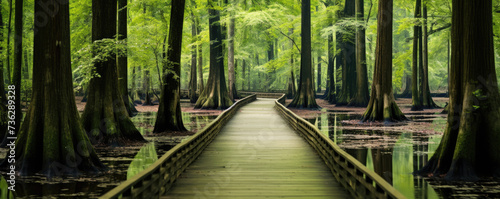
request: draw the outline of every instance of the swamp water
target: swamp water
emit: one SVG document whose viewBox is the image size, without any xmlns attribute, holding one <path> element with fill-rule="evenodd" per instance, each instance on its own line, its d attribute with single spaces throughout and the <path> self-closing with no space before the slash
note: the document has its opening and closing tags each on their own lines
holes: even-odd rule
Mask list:
<svg viewBox="0 0 500 199">
<path fill-rule="evenodd" d="M 164 137 L 145 137 L 149 142 L 141 146 L 119 147 L 95 147 L 96 151 L 102 162 L 107 166 L 109 170 L 97 176 L 80 176 L 76 177 L 66 176 L 64 178 L 58 177 L 48 180 L 43 176 L 16 177 L 16 198 L 44 198 L 48 197 L 57 198 L 97 198 L 129 178 L 147 168 L 171 148 L 190 136 Z M 191 131 L 198 131 L 208 124 L 218 116 L 213 113 L 195 112 L 197 113 L 183 113 L 183 120 L 186 128 Z M 142 112 L 131 118 L 133 122 L 142 134 L 149 133 L 153 130 L 156 117 L 156 112 Z M 5 174 L 0 178 L 0 198 L 10 198 L 6 196 L 11 193 L 7 191 L 7 183 L 4 178 Z M 3 158 L 7 150 L 4 150 L 1 156 Z"/>
</svg>

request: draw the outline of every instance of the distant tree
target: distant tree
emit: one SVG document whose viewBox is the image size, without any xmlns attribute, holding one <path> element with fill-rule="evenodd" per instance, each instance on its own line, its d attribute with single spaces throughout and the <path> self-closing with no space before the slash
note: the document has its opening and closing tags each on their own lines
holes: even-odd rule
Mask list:
<svg viewBox="0 0 500 199">
<path fill-rule="evenodd" d="M 197 99 L 197 97 L 196 93 L 198 85 L 197 84 L 197 53 L 198 53 L 197 49 L 197 45 L 192 45 L 191 56 L 191 68 L 190 72 L 189 89 L 189 96 L 191 103 L 195 103 Z M 191 24 L 192 38 L 192 42 L 195 43 L 197 39 L 197 35 L 198 33 L 197 28 L 196 19 L 193 13 L 193 11 L 191 11 L 192 25 Z"/>
<path fill-rule="evenodd" d="M 334 38 L 333 34 L 329 34 L 328 37 L 327 46 L 328 62 L 327 73 L 327 78 L 325 95 L 324 99 L 328 101 L 331 105 L 332 104 L 336 103 L 336 98 L 337 98 L 336 94 L 335 75 L 336 77 L 335 62 L 335 49 L 334 42 L 333 38 Z M 328 23 L 327 21 L 328 26 L 333 26 L 333 22 L 334 18 L 333 17 L 334 13 L 328 11 L 327 18 Z M 333 6 L 333 1 L 329 1 L 325 2 L 325 7 Z M 340 40 L 341 39 L 337 40 L 337 44 L 339 44 Z"/>
<path fill-rule="evenodd" d="M 209 18 L 209 24 L 210 46 L 210 66 L 209 77 L 205 86 L 196 103 L 195 108 L 210 109 L 225 109 L 231 106 L 233 103 L 229 96 L 228 90 L 227 90 L 224 72 L 223 50 L 222 39 L 221 27 L 220 22 L 220 15 L 219 11 L 215 9 L 216 3 L 212 0 L 208 0 Z"/>
<path fill-rule="evenodd" d="M 416 173 L 422 175 L 444 176 L 449 180 L 462 180 L 469 181 L 476 180 L 480 177 L 500 177 L 500 149 L 498 144 L 500 140 L 500 97 L 495 69 L 492 20 L 492 1 L 469 1 L 453 0 L 452 4 L 451 53 L 450 84 L 449 91 L 450 95 L 447 125 L 440 144 L 426 166 Z"/>
<path fill-rule="evenodd" d="M 393 16 L 393 0 L 379 0 L 377 20 L 377 37 L 375 55 L 374 73 L 370 100 L 367 108 L 363 116 L 362 121 L 377 121 L 394 122 L 407 120 L 403 113 L 401 112 L 394 99 L 392 83 L 392 38 Z"/>
<path fill-rule="evenodd" d="M 32 100 L 21 128 L 17 136 L 16 146 L 22 146 L 16 148 L 16 159 L 15 163 L 20 175 L 32 175 L 36 173 L 40 173 L 50 176 L 88 172 L 95 173 L 102 170 L 106 167 L 100 162 L 81 123 L 74 99 L 72 75 L 71 68 L 69 4 L 60 4 L 58 11 L 51 15 L 45 15 L 48 19 L 44 27 L 35 26 L 37 33 L 34 37 L 34 47 L 33 74 L 33 87 Z M 45 13 L 42 0 L 35 0 L 35 13 Z M 9 164 L 5 159 L 1 165 L 5 166 Z"/>
<path fill-rule="evenodd" d="M 182 37 L 184 17 L 185 0 L 172 0 L 168 42 L 167 55 L 163 70 L 163 83 L 160 98 L 160 103 L 153 133 L 160 133 L 168 131 L 187 131 L 183 123 L 180 102 L 180 83 L 181 67 Z"/>
<path fill-rule="evenodd" d="M 300 78 L 299 83 L 298 90 L 292 102 L 287 107 L 300 108 L 316 109 L 321 108 L 316 104 L 315 97 L 315 93 L 313 75 L 312 61 L 311 52 L 311 29 L 310 0 L 302 0 L 302 10 L 301 27 L 302 41 L 301 57 Z"/>
<path fill-rule="evenodd" d="M 230 13 L 229 25 L 227 34 L 228 42 L 228 71 L 229 95 L 230 99 L 234 101 L 234 99 L 238 97 L 237 95 L 236 86 L 235 66 L 234 53 L 234 47 L 235 49 L 234 41 L 235 23 L 235 19 L 234 14 L 235 13 L 231 12 Z"/>
<path fill-rule="evenodd" d="M 428 69 L 428 34 L 427 19 L 428 21 L 427 12 L 427 4 L 430 3 L 426 0 L 424 0 L 422 7 L 423 20 L 422 33 L 422 72 L 423 72 L 421 89 L 422 91 L 422 107 L 425 108 L 438 108 L 438 107 L 433 100 L 430 94 L 429 82 Z"/>
<path fill-rule="evenodd" d="M 144 142 L 143 138 L 130 119 L 123 100 L 123 96 L 118 88 L 118 78 L 116 62 L 116 56 L 110 51 L 111 56 L 104 61 L 99 61 L 94 64 L 94 71 L 100 77 L 94 77 L 90 80 L 88 88 L 88 101 L 85 107 L 82 117 L 83 125 L 91 140 L 94 144 L 111 145 L 124 145 L 131 142 Z M 117 0 L 111 0 L 103 1 L 99 0 L 92 0 L 92 40 L 95 45 L 100 45 L 104 39 L 115 39 L 117 32 Z M 96 52 L 94 45 L 94 56 L 104 52 Z"/>
<path fill-rule="evenodd" d="M 413 48 L 412 61 L 412 80 L 411 84 L 412 88 L 412 105 L 411 110 L 413 111 L 422 110 L 422 102 L 420 98 L 419 91 L 419 82 L 418 80 L 419 76 L 418 72 L 419 56 L 419 48 L 418 46 L 420 42 L 421 36 L 420 38 L 421 27 L 419 23 L 417 22 L 414 26 Z M 421 16 L 421 0 L 416 0 L 415 11 L 415 19 L 419 19 Z"/>
</svg>

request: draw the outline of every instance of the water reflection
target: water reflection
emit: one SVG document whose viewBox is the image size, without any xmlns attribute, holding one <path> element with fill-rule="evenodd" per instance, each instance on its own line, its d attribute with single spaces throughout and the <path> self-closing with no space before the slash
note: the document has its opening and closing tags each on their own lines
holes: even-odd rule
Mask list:
<svg viewBox="0 0 500 199">
<path fill-rule="evenodd" d="M 138 173 L 139 173 L 150 166 L 151 165 L 157 160 L 158 160 L 158 156 L 155 148 L 155 144 L 156 143 L 152 142 L 143 146 L 135 156 L 131 163 L 130 163 L 129 167 L 127 171 L 127 179 L 129 179 Z"/>
<path fill-rule="evenodd" d="M 196 113 L 182 112 L 183 122 L 188 131 L 195 131 L 200 130 L 207 124 L 216 118 L 219 115 L 212 115 L 215 113 L 203 113 L 205 112 Z M 136 127 L 142 135 L 149 133 L 153 131 L 156 119 L 157 112 L 139 112 L 136 116 L 131 118 L 132 122 L 136 125 Z"/>
<path fill-rule="evenodd" d="M 355 130 L 346 127 L 350 127 L 340 121 L 347 120 L 358 119 L 360 115 L 348 115 L 340 113 L 322 113 L 320 116 L 307 120 L 317 126 L 323 134 L 328 135 L 330 139 L 336 143 L 347 152 L 370 169 L 378 174 L 399 191 L 408 198 L 439 198 L 439 196 L 429 183 L 420 177 L 411 175 L 413 171 L 421 169 L 432 155 L 440 141 L 442 135 L 430 135 L 419 133 L 411 133 L 407 132 L 399 133 L 369 129 Z M 428 128 L 437 131 L 441 131 L 446 123 L 445 118 L 429 116 L 432 122 Z M 343 130 L 342 125 L 345 125 Z"/>
</svg>

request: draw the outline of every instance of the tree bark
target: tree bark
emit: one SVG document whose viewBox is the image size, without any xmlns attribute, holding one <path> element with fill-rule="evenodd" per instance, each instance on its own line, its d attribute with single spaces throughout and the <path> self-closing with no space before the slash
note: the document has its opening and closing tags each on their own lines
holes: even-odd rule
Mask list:
<svg viewBox="0 0 500 199">
<path fill-rule="evenodd" d="M 369 121 L 383 121 L 387 123 L 407 120 L 403 113 L 401 112 L 394 99 L 392 87 L 392 40 L 393 10 L 393 0 L 379 0 L 377 20 L 377 38 L 375 54 L 375 59 L 373 80 L 371 92 L 371 97 L 367 108 L 362 118 L 362 122 Z"/>
<path fill-rule="evenodd" d="M 357 87 L 355 95 L 351 100 L 347 106 L 366 107 L 369 101 L 368 84 L 367 70 L 366 61 L 366 54 L 365 33 L 365 29 L 364 25 L 362 26 L 358 26 L 356 33 L 356 78 L 357 84 L 356 82 Z M 355 2 L 356 20 L 360 23 L 364 23 L 364 0 L 356 0 Z"/>
<path fill-rule="evenodd" d="M 198 76 L 199 80 L 198 81 L 199 87 L 199 92 L 201 95 L 201 91 L 202 93 L 204 87 L 203 72 L 203 60 L 202 56 L 203 51 L 202 50 L 202 45 L 201 43 L 197 46 L 198 48 Z M 198 19 L 196 19 L 197 23 L 197 35 L 199 35 L 201 31 L 201 27 L 199 27 L 199 23 Z"/>
<path fill-rule="evenodd" d="M 331 105 L 332 104 L 336 103 L 336 81 L 335 83 L 336 77 L 336 70 L 334 66 L 335 62 L 335 48 L 333 38 L 333 34 L 328 35 L 328 53 L 327 84 L 327 88 L 325 92 L 325 97 L 324 99 L 328 101 Z M 329 26 L 333 26 L 333 13 L 329 12 L 327 17 L 328 23 Z"/>
<path fill-rule="evenodd" d="M 317 91 L 318 93 L 322 91 L 321 88 L 321 57 L 319 54 L 317 60 L 317 75 L 316 79 L 318 80 L 316 80 L 317 86 Z"/>
<path fill-rule="evenodd" d="M 57 12 L 45 15 L 48 19 L 44 26 L 36 26 L 37 32 L 34 37 L 34 60 L 33 95 L 32 101 L 15 144 L 23 147 L 16 147 L 16 158 L 15 165 L 20 175 L 32 175 L 36 173 L 41 173 L 49 177 L 67 174 L 95 173 L 102 171 L 106 168 L 99 160 L 81 123 L 74 99 L 72 74 L 71 73 L 70 35 L 69 4 L 60 4 Z M 35 0 L 35 13 L 44 13 L 43 1 Z M 8 166 L 6 159 L 2 162 L 2 166 Z"/>
<path fill-rule="evenodd" d="M 440 144 L 426 166 L 415 174 L 423 175 L 444 176 L 448 180 L 455 180 L 472 181 L 477 180 L 481 177 L 498 177 L 500 173 L 500 148 L 498 144 L 500 140 L 500 107 L 498 103 L 500 99 L 495 68 L 492 20 L 492 1 L 467 1 L 453 0 L 452 7 L 452 16 L 451 41 L 452 47 L 450 77 L 450 99 L 447 125 Z"/>
<path fill-rule="evenodd" d="M 301 16 L 301 32 L 302 36 L 301 40 L 302 43 L 301 56 L 300 79 L 297 93 L 292 101 L 287 107 L 297 108 L 318 109 L 321 108 L 316 104 L 315 97 L 315 93 L 313 75 L 312 61 L 311 52 L 311 29 L 310 0 L 302 0 Z"/>
<path fill-rule="evenodd" d="M 84 130 L 86 130 L 92 143 L 103 145 L 126 145 L 130 143 L 141 142 L 145 141 L 130 119 L 122 97 L 123 96 L 118 88 L 118 79 L 116 61 L 116 56 L 114 54 L 105 61 L 95 63 L 95 72 L 101 76 L 90 79 L 88 94 L 88 101 L 85 107 L 82 117 Z M 92 40 L 95 45 L 100 40 L 108 38 L 113 39 L 117 33 L 116 29 L 117 11 L 117 0 L 112 0 L 106 1 L 92 0 Z M 101 52 L 93 52 L 95 55 Z"/>
<path fill-rule="evenodd" d="M 167 59 L 163 70 L 163 82 L 160 99 L 160 103 L 153 133 L 161 133 L 171 131 L 187 131 L 183 123 L 180 102 L 180 89 L 181 63 L 182 37 L 184 17 L 185 0 L 173 0 L 172 3 L 168 42 Z"/>
<path fill-rule="evenodd" d="M 233 103 L 229 96 L 226 85 L 224 71 L 223 50 L 221 29 L 220 20 L 220 14 L 218 10 L 214 9 L 215 4 L 214 0 L 209 0 L 209 18 L 210 50 L 210 69 L 209 76 L 206 87 L 200 95 L 199 99 L 196 103 L 195 108 L 208 109 L 225 109 L 231 106 Z"/>
</svg>

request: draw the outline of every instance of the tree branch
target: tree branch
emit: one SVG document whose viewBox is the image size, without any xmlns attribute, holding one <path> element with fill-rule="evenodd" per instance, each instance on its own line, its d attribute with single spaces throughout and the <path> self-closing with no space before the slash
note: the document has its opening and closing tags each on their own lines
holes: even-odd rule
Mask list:
<svg viewBox="0 0 500 199">
<path fill-rule="evenodd" d="M 301 52 L 301 50 L 300 49 L 294 40 L 287 35 L 285 34 L 280 30 L 279 30 L 282 35 L 283 35 L 292 41 L 294 45 L 297 49 L 299 52 L 300 54 Z"/>
<path fill-rule="evenodd" d="M 430 30 L 428 35 L 430 35 L 443 30 L 451 27 L 451 23 L 447 23 L 449 24 L 446 24 L 443 26 L 433 30 Z M 407 37 L 405 41 L 408 42 L 413 40 L 413 37 L 409 37 L 408 39 Z"/>
</svg>

